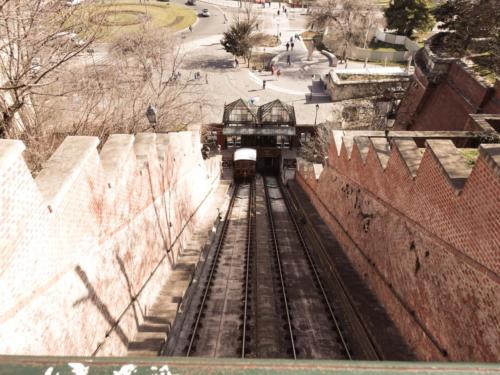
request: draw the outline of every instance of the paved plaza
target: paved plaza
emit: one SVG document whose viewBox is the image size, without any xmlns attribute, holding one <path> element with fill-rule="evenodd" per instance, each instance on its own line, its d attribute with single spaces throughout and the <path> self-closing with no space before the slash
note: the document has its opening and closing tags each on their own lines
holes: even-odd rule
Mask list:
<svg viewBox="0 0 500 375">
<path fill-rule="evenodd" d="M 220 43 L 222 34 L 233 18 L 238 17 L 240 9 L 237 1 L 210 0 L 197 3 L 195 7 L 199 9 L 208 8 L 212 17 L 201 20 L 193 27 L 192 31 L 187 30 L 179 34 L 183 43 L 184 63 L 181 70 L 183 77 L 189 77 L 197 71 L 201 72 L 202 78 L 199 83 L 210 97 L 210 103 L 202 108 L 204 121 L 208 123 L 221 121 L 224 104 L 240 98 L 247 100 L 254 99 L 258 104 L 277 99 L 295 105 L 298 124 L 310 124 L 315 120 L 316 104 L 319 104 L 317 122 L 328 120 L 332 106 L 318 81 L 319 77 L 330 71 L 327 58 L 317 51 L 314 52 L 311 60 L 307 61 L 307 50 L 302 40 L 296 40 L 294 36 L 306 30 L 307 17 L 303 8 L 289 9 L 286 16 L 283 12 L 277 15 L 278 3 L 272 3 L 271 8 L 253 4 L 254 11 L 258 16 L 260 32 L 273 35 L 281 33 L 281 44 L 273 48 L 257 48 L 256 52 L 269 52 L 278 55 L 275 66 L 282 72 L 279 78 L 267 71 L 254 71 L 241 64 L 238 68 L 233 67 L 234 56 L 224 51 Z M 285 45 L 292 38 L 294 42 L 294 50 L 287 52 Z M 290 55 L 291 65 L 287 65 L 287 55 Z M 312 85 L 312 74 L 318 82 Z M 267 82 L 263 90 L 263 80 Z M 314 95 L 311 101 L 311 88 Z M 208 85 L 204 78 L 208 78 Z"/>
</svg>

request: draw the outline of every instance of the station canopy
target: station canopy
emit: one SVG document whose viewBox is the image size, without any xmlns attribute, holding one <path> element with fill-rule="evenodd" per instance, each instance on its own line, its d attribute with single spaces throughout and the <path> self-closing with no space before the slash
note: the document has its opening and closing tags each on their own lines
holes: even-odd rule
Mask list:
<svg viewBox="0 0 500 375">
<path fill-rule="evenodd" d="M 282 125 L 295 126 L 296 122 L 294 107 L 291 105 L 283 103 L 281 100 L 275 100 L 259 106 L 255 105 L 255 101 L 246 102 L 242 99 L 239 99 L 224 106 L 223 120 L 224 126 L 238 126 L 238 125 L 259 127 L 264 126 Z"/>
</svg>

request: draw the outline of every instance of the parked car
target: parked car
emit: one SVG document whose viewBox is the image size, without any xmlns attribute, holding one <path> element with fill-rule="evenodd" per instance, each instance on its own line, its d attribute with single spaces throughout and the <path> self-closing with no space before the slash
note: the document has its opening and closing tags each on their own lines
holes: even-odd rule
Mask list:
<svg viewBox="0 0 500 375">
<path fill-rule="evenodd" d="M 200 15 L 203 17 L 209 17 L 210 15 L 209 10 L 207 9 L 203 9 Z"/>
<path fill-rule="evenodd" d="M 84 41 L 78 37 L 76 33 L 72 32 L 66 32 L 68 31 L 64 32 L 60 32 L 54 35 L 53 40 L 56 41 L 60 42 L 65 41 L 71 41 L 74 45 L 78 46 L 82 46 L 86 43 Z"/>
</svg>

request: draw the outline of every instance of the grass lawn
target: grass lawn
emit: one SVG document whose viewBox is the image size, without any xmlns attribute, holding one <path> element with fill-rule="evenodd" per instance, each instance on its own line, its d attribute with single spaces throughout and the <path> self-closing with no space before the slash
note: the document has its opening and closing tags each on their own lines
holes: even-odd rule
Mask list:
<svg viewBox="0 0 500 375">
<path fill-rule="evenodd" d="M 186 28 L 194 23 L 197 18 L 195 12 L 185 7 L 179 5 L 156 1 L 150 1 L 146 4 L 140 4 L 138 0 L 124 0 L 118 2 L 80 6 L 75 13 L 75 21 L 81 29 L 80 34 L 85 34 L 85 30 L 89 30 L 93 31 L 99 28 L 99 39 L 102 41 L 110 41 L 120 34 L 137 31 L 146 26 L 154 28 L 167 28 L 173 32 Z"/>
<path fill-rule="evenodd" d="M 305 31 L 300 34 L 300 36 L 305 40 L 312 40 L 318 33 L 314 31 L 308 30 Z"/>
<path fill-rule="evenodd" d="M 265 52 L 267 53 L 253 53 L 250 60 L 250 66 L 252 69 L 261 70 L 266 70 L 268 66 L 275 54 L 269 53 Z M 240 65 L 242 64 L 240 60 Z"/>
<path fill-rule="evenodd" d="M 275 47 L 281 44 L 280 40 L 277 36 L 273 35 L 266 34 L 260 33 L 258 33 L 254 35 L 254 42 L 256 46 L 263 47 Z"/>
<path fill-rule="evenodd" d="M 386 52 L 405 51 L 406 49 L 404 45 L 400 45 L 388 43 L 380 41 L 373 41 L 368 45 L 368 49 L 369 48 L 377 51 Z"/>
</svg>

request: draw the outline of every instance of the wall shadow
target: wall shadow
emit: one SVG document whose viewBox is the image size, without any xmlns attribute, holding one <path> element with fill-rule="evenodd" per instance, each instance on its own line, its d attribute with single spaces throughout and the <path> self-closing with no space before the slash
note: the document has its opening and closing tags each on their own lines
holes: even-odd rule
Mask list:
<svg viewBox="0 0 500 375">
<path fill-rule="evenodd" d="M 120 340 L 125 347 L 127 348 L 129 340 L 127 336 L 120 326 L 118 325 L 119 321 L 113 317 L 111 313 L 108 308 L 104 302 L 97 294 L 95 289 L 92 285 L 85 271 L 79 266 L 79 265 L 75 267 L 75 271 L 85 286 L 88 292 L 87 296 L 80 299 L 73 303 L 73 308 L 89 300 L 93 303 L 110 326 L 108 330 L 105 335 L 105 338 L 109 337 L 110 333 L 115 330 Z"/>
</svg>

